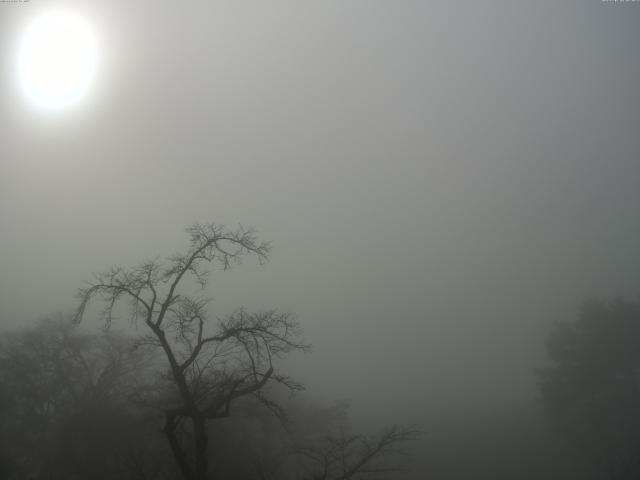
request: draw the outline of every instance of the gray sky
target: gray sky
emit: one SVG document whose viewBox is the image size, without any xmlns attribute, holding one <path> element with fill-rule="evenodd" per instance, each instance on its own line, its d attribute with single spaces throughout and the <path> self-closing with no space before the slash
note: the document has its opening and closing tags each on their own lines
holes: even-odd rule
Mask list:
<svg viewBox="0 0 640 480">
<path fill-rule="evenodd" d="M 196 220 L 255 226 L 274 246 L 271 262 L 262 268 L 249 264 L 212 280 L 215 314 L 223 314 L 240 305 L 256 308 L 276 307 L 297 312 L 316 351 L 290 367 L 318 395 L 353 399 L 354 412 L 377 411 L 381 422 L 416 420 L 443 410 L 526 401 L 536 395 L 532 369 L 544 362 L 543 340 L 552 321 L 571 317 L 581 301 L 590 296 L 636 295 L 640 290 L 640 54 L 640 4 L 615 4 L 596 1 L 477 1 L 455 2 L 351 0 L 347 1 L 119 2 L 33 0 L 24 4 L 0 4 L 0 234 L 0 323 L 11 327 L 74 306 L 74 291 L 95 271 L 177 251 L 187 244 L 182 229 Z M 99 70 L 91 92 L 81 105 L 56 115 L 44 115 L 27 105 L 15 83 L 15 45 L 29 20 L 48 7 L 63 5 L 78 9 L 96 27 L 102 45 Z"/>
</svg>

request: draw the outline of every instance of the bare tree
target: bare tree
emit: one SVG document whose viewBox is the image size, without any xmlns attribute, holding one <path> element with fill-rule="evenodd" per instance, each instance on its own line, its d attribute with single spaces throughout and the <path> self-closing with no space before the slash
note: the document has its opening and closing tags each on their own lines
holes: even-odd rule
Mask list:
<svg viewBox="0 0 640 480">
<path fill-rule="evenodd" d="M 303 459 L 303 468 L 307 473 L 300 477 L 305 480 L 344 480 L 362 478 L 377 479 L 396 474 L 405 470 L 404 466 L 397 463 L 399 456 L 407 455 L 402 447 L 404 443 L 415 440 L 422 432 L 414 426 L 401 427 L 393 426 L 374 436 L 368 436 L 360 434 L 348 434 L 342 430 L 336 435 L 328 436 L 322 444 L 297 448 L 297 452 Z"/>
<path fill-rule="evenodd" d="M 207 436 L 206 426 L 208 421 L 229 416 L 234 401 L 242 397 L 253 396 L 277 412 L 277 405 L 263 395 L 263 389 L 268 382 L 276 382 L 291 390 L 301 389 L 301 385 L 290 378 L 275 372 L 274 360 L 292 351 L 305 351 L 310 347 L 300 339 L 299 324 L 290 314 L 273 311 L 249 313 L 241 309 L 210 325 L 207 309 L 210 300 L 197 294 L 185 293 L 191 287 L 206 287 L 211 269 L 226 270 L 240 263 L 245 256 L 255 256 L 261 264 L 266 260 L 270 249 L 269 243 L 258 242 L 254 231 L 240 227 L 234 231 L 216 224 L 196 224 L 186 230 L 190 236 L 190 245 L 186 253 L 174 255 L 163 261 L 155 259 L 132 268 L 115 268 L 96 276 L 94 281 L 79 291 L 80 304 L 75 315 L 76 321 L 81 321 L 89 302 L 96 296 L 104 302 L 103 317 L 108 327 L 124 305 L 127 318 L 133 322 L 141 322 L 147 331 L 139 343 L 161 347 L 169 367 L 168 377 L 175 391 L 175 404 L 165 410 L 164 431 L 175 460 L 185 480 L 205 480 L 208 471 Z"/>
</svg>

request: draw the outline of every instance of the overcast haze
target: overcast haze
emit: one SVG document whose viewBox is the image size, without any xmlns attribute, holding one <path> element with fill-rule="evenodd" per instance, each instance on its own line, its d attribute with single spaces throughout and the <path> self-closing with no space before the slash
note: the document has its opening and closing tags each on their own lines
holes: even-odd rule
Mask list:
<svg viewBox="0 0 640 480">
<path fill-rule="evenodd" d="M 554 320 L 571 319 L 582 301 L 590 297 L 636 296 L 640 289 L 640 41 L 640 4 L 616 4 L 597 1 L 430 1 L 60 2 L 33 0 L 24 4 L 0 4 L 0 119 L 0 324 L 8 328 L 32 322 L 53 312 L 73 310 L 75 290 L 95 272 L 186 248 L 185 228 L 195 221 L 254 226 L 262 238 L 273 242 L 271 259 L 263 268 L 251 262 L 212 278 L 213 314 L 223 314 L 242 304 L 250 308 L 272 307 L 296 312 L 315 351 L 288 368 L 323 399 L 349 398 L 354 421 L 429 423 L 442 415 L 465 416 L 470 410 L 532 404 L 537 394 L 533 369 L 545 363 L 544 340 Z M 60 114 L 43 114 L 26 103 L 16 85 L 14 59 L 18 37 L 31 17 L 53 5 L 76 7 L 96 27 L 101 43 L 100 67 L 91 92 L 79 107 Z"/>
</svg>

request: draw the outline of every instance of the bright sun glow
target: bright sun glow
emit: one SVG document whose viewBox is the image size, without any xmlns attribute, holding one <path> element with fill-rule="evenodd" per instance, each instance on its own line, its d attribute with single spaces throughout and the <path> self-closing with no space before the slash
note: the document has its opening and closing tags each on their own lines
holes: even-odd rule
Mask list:
<svg viewBox="0 0 640 480">
<path fill-rule="evenodd" d="M 39 106 L 49 109 L 60 109 L 71 105 L 85 96 L 92 82 L 96 65 L 97 46 L 95 37 L 89 25 L 77 14 L 56 12 L 42 15 L 32 22 L 21 41 L 18 59 L 18 72 L 21 87 L 28 98 Z"/>
</svg>

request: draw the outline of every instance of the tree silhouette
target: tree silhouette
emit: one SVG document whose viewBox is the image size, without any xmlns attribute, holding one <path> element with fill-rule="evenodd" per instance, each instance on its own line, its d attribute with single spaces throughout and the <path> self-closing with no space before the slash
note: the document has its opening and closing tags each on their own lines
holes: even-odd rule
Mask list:
<svg viewBox="0 0 640 480">
<path fill-rule="evenodd" d="M 290 390 L 300 390 L 302 385 L 276 371 L 274 361 L 292 351 L 305 351 L 310 347 L 300 339 L 299 324 L 290 314 L 271 311 L 252 313 L 240 309 L 211 325 L 207 311 L 209 299 L 196 293 L 185 293 L 190 287 L 207 285 L 211 269 L 226 270 L 240 263 L 245 256 L 253 255 L 262 263 L 267 259 L 269 244 L 257 240 L 255 232 L 241 227 L 235 230 L 213 224 L 196 224 L 186 230 L 190 236 L 190 245 L 185 253 L 172 256 L 165 261 L 151 260 L 132 268 L 115 268 L 96 276 L 95 281 L 79 291 L 80 304 L 74 318 L 80 321 L 90 300 L 99 296 L 104 302 L 103 317 L 108 327 L 124 301 L 129 321 L 143 323 L 147 332 L 139 342 L 160 347 L 169 365 L 169 379 L 175 390 L 175 403 L 165 410 L 164 432 L 176 461 L 185 480 L 205 480 L 208 470 L 208 446 L 207 422 L 229 416 L 234 402 L 243 397 L 252 396 L 279 414 L 278 405 L 262 393 L 268 382 L 276 382 Z"/>
<path fill-rule="evenodd" d="M 601 470 L 601 474 L 617 480 L 640 478 L 640 378 L 640 303 L 620 300 L 608 303 L 593 300 L 584 305 L 577 320 L 573 323 L 557 323 L 548 337 L 547 348 L 552 365 L 538 371 L 541 399 L 554 426 L 564 435 Z"/>
<path fill-rule="evenodd" d="M 303 458 L 301 470 L 307 473 L 301 478 L 312 480 L 344 480 L 356 478 L 366 478 L 371 479 L 388 478 L 389 475 L 405 471 L 403 465 L 388 462 L 389 457 L 397 458 L 407 453 L 400 446 L 404 443 L 415 439 L 420 435 L 420 431 L 414 427 L 401 427 L 393 426 L 374 436 L 348 433 L 342 430 L 325 438 L 323 443 L 299 448 L 298 452 Z"/>
<path fill-rule="evenodd" d="M 132 351 L 132 339 L 109 332 L 94 334 L 87 333 L 61 318 L 46 320 L 31 328 L 4 334 L 0 339 L 0 448 L 5 458 L 0 460 L 5 469 L 1 478 L 13 479 L 30 478 L 92 478 L 96 479 L 125 478 L 122 459 L 133 457 L 132 446 L 143 436 L 146 449 L 149 445 L 148 424 L 129 400 L 136 390 L 144 386 L 152 362 L 146 352 L 140 350 Z"/>
</svg>

